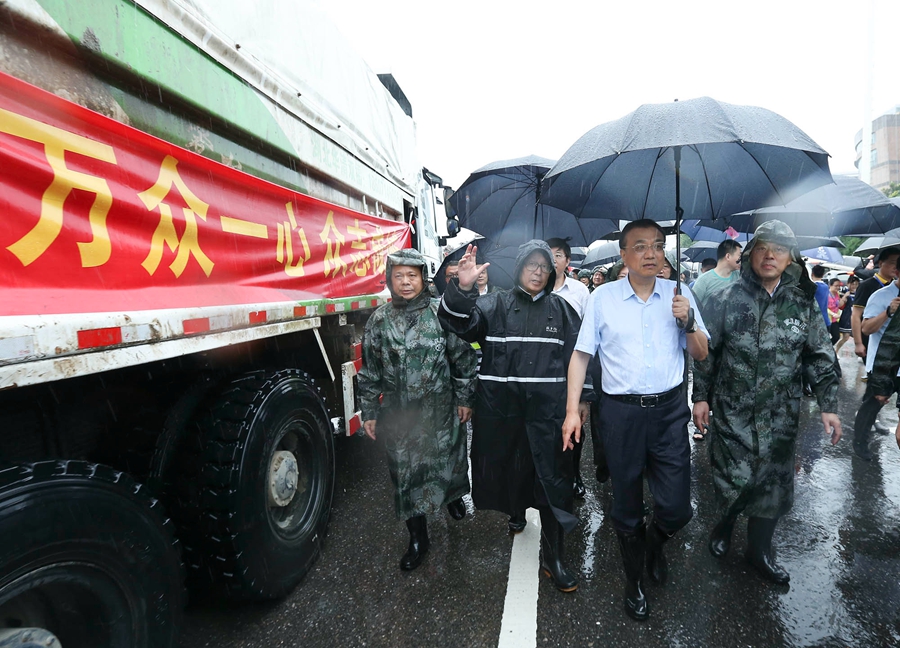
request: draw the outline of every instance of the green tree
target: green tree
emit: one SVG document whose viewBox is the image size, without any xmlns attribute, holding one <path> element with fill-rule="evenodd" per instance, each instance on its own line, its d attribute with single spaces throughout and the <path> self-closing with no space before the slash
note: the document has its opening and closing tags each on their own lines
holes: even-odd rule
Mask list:
<svg viewBox="0 0 900 648">
<path fill-rule="evenodd" d="M 863 242 L 867 240 L 865 237 L 844 236 L 840 238 L 844 245 L 842 249 L 842 254 L 846 256 L 854 255 L 856 250 Z"/>
<path fill-rule="evenodd" d="M 886 196 L 890 198 L 896 197 L 900 197 L 900 182 L 890 182 L 888 187 L 882 189 Z"/>
</svg>

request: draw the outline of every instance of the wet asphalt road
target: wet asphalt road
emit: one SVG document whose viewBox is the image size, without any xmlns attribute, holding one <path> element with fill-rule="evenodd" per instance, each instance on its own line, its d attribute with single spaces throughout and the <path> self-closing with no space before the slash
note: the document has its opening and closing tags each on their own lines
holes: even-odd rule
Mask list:
<svg viewBox="0 0 900 648">
<path fill-rule="evenodd" d="M 847 435 L 835 448 L 827 443 L 813 398 L 806 399 L 798 452 L 794 510 L 779 523 L 774 543 L 780 563 L 792 574 L 790 586 L 772 586 L 755 575 L 741 558 L 746 545 L 746 518 L 739 520 L 730 555 L 718 562 L 706 549 L 707 535 L 715 523 L 712 490 L 705 443 L 693 445 L 693 521 L 667 545 L 670 577 L 666 587 L 647 586 L 652 618 L 641 625 L 622 612 L 622 568 L 614 533 L 606 517 L 612 502 L 609 485 L 599 486 L 593 476 L 590 447 L 586 447 L 581 471 L 590 492 L 577 509 L 583 523 L 567 539 L 568 562 L 580 573 L 580 588 L 573 594 L 560 593 L 542 576 L 539 587 L 536 646 L 747 647 L 777 646 L 860 647 L 900 646 L 900 454 L 893 436 L 874 436 L 875 459 L 869 464 L 852 455 L 849 429 L 863 390 L 863 368 L 847 345 L 842 351 L 843 382 L 839 414 Z M 399 646 L 497 646 L 503 610 L 512 540 L 506 533 L 506 516 L 490 511 L 474 511 L 461 523 L 444 514 L 428 518 L 431 549 L 422 566 L 408 574 L 397 568 L 408 538 L 404 524 L 394 518 L 391 489 L 381 446 L 358 437 L 338 442 L 336 491 L 329 534 L 321 558 L 302 584 L 284 601 L 259 605 L 200 602 L 187 611 L 182 648 L 229 648 Z M 899 420 L 893 403 L 883 409 L 879 419 L 893 430 Z"/>
</svg>

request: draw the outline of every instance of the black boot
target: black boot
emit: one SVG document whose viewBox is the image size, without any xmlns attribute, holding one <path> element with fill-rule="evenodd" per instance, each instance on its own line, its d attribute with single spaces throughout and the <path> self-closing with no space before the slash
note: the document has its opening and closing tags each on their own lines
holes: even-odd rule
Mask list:
<svg viewBox="0 0 900 648">
<path fill-rule="evenodd" d="M 410 540 L 408 549 L 400 561 L 400 569 L 407 571 L 414 570 L 421 563 L 429 548 L 429 541 L 427 531 L 426 519 L 424 515 L 411 517 L 405 521 L 410 534 Z"/>
<path fill-rule="evenodd" d="M 778 519 L 750 517 L 748 523 L 748 547 L 746 558 L 760 573 L 763 577 L 777 584 L 787 584 L 790 579 L 789 574 L 775 562 L 772 550 L 772 539 Z"/>
<path fill-rule="evenodd" d="M 647 534 L 647 570 L 650 577 L 653 582 L 660 585 L 664 585 L 667 580 L 667 563 L 663 548 L 663 544 L 669 540 L 674 534 L 674 532 L 670 534 L 662 530 L 654 521 L 649 527 Z"/>
<path fill-rule="evenodd" d="M 722 558 L 729 552 L 732 534 L 737 515 L 726 513 L 719 521 L 710 534 L 709 545 L 708 545 L 710 553 L 717 558 Z"/>
<path fill-rule="evenodd" d="M 524 511 L 513 515 L 509 518 L 508 527 L 510 534 L 516 534 L 521 533 L 526 527 L 527 523 Z"/>
<path fill-rule="evenodd" d="M 541 567 L 543 571 L 553 582 L 557 589 L 563 592 L 574 592 L 578 586 L 578 579 L 569 572 L 563 563 L 564 559 L 564 529 L 554 516 L 550 509 L 541 508 L 540 512 L 542 528 L 541 545 Z"/>
<path fill-rule="evenodd" d="M 447 509 L 452 518 L 456 520 L 461 520 L 465 518 L 466 514 L 466 507 L 462 498 L 447 503 Z"/>
<path fill-rule="evenodd" d="M 626 581 L 624 606 L 627 614 L 632 618 L 639 621 L 647 620 L 649 613 L 649 609 L 643 590 L 642 581 L 646 541 L 645 527 L 641 526 L 634 533 L 626 534 L 617 530 L 617 535 L 623 559 Z"/>
</svg>

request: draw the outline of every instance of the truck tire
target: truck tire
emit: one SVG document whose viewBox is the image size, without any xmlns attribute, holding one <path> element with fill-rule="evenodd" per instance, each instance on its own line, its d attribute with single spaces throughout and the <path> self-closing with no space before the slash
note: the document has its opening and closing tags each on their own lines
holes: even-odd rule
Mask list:
<svg viewBox="0 0 900 648">
<path fill-rule="evenodd" d="M 334 484 L 334 445 L 326 407 L 310 376 L 296 369 L 257 370 L 234 380 L 206 407 L 199 408 L 195 421 L 200 438 L 200 470 L 182 472 L 186 481 L 179 485 L 178 503 L 188 499 L 188 509 L 180 511 L 179 519 L 196 520 L 182 532 L 186 548 L 190 546 L 191 564 L 198 566 L 201 578 L 231 597 L 260 600 L 280 598 L 296 587 L 318 556 L 327 530 Z"/>
<path fill-rule="evenodd" d="M 65 648 L 175 648 L 184 600 L 183 576 L 179 552 L 170 523 L 161 510 L 161 505 L 127 475 L 104 465 L 75 461 L 48 461 L 0 469 L 0 628 L 31 627 L 51 632 Z"/>
</svg>

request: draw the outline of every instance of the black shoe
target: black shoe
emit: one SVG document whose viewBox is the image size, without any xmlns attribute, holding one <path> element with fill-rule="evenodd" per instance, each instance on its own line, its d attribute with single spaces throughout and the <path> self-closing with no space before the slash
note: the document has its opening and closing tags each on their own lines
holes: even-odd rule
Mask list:
<svg viewBox="0 0 900 648">
<path fill-rule="evenodd" d="M 748 549 L 745 557 L 750 564 L 766 579 L 781 586 L 790 582 L 790 575 L 774 561 L 771 544 L 777 519 L 751 517 L 748 522 Z"/>
<path fill-rule="evenodd" d="M 732 534 L 735 521 L 735 517 L 725 515 L 717 524 L 712 531 L 709 540 L 709 550 L 712 555 L 717 558 L 722 558 L 729 552 Z"/>
<path fill-rule="evenodd" d="M 873 454 L 869 447 L 868 442 L 857 442 L 855 439 L 852 444 L 855 454 L 860 458 L 866 461 L 872 461 L 873 457 Z"/>
<path fill-rule="evenodd" d="M 526 527 L 527 523 L 525 515 L 525 512 L 521 512 L 510 517 L 508 524 L 509 532 L 513 534 L 521 533 Z"/>
<path fill-rule="evenodd" d="M 424 515 L 421 515 L 410 518 L 405 521 L 410 534 L 410 540 L 408 549 L 400 561 L 400 568 L 405 571 L 410 571 L 418 567 L 427 553 L 429 548 L 429 542 L 427 531 L 426 519 Z"/>
<path fill-rule="evenodd" d="M 664 585 L 667 580 L 667 561 L 663 549 L 663 544 L 669 540 L 674 533 L 670 535 L 659 528 L 655 522 L 651 524 L 647 533 L 647 552 L 646 561 L 648 574 L 653 582 L 660 585 Z"/>
<path fill-rule="evenodd" d="M 575 479 L 573 490 L 573 496 L 575 499 L 584 500 L 586 493 L 586 489 L 581 477 L 580 474 L 576 474 Z"/>
<path fill-rule="evenodd" d="M 540 512 L 542 524 L 541 547 L 541 568 L 545 575 L 551 579 L 558 590 L 568 593 L 576 590 L 578 586 L 578 579 L 567 570 L 564 564 L 564 530 L 550 510 L 541 508 Z"/>
<path fill-rule="evenodd" d="M 447 504 L 447 509 L 451 517 L 456 520 L 461 520 L 465 518 L 466 514 L 466 507 L 462 497 Z"/>
<path fill-rule="evenodd" d="M 625 611 L 631 618 L 641 622 L 649 617 L 649 609 L 642 585 L 643 570 L 646 547 L 646 535 L 645 527 L 641 526 L 632 534 L 626 534 L 617 530 L 617 535 L 622 555 L 626 581 L 624 604 Z"/>
<path fill-rule="evenodd" d="M 599 483 L 602 484 L 609 480 L 610 476 L 609 470 L 605 463 L 596 466 L 596 478 Z"/>
</svg>

